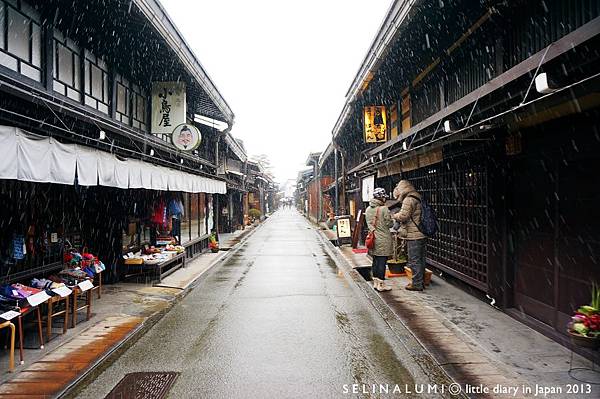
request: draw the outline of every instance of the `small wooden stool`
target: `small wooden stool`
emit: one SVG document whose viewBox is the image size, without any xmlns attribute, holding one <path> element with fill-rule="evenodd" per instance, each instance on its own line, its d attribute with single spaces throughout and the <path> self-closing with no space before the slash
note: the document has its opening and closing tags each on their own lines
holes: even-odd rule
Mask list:
<svg viewBox="0 0 600 399">
<path fill-rule="evenodd" d="M 92 297 L 92 293 L 93 289 L 90 289 L 84 292 L 77 286 L 72 288 L 73 291 L 71 295 L 72 296 L 72 300 L 71 304 L 72 308 L 71 312 L 72 316 L 72 328 L 75 328 L 77 323 L 77 313 L 82 310 L 87 310 L 86 319 L 87 322 L 91 317 Z M 78 307 L 78 296 L 85 296 L 85 305 Z"/>
<path fill-rule="evenodd" d="M 48 306 L 47 323 L 47 332 L 46 336 L 48 341 L 50 341 L 52 334 L 52 320 L 56 317 L 64 316 L 63 334 L 67 332 L 69 322 L 70 300 L 70 295 L 64 297 L 56 296 L 52 296 L 47 302 Z M 54 304 L 60 303 L 61 301 L 65 301 L 65 306 L 64 310 L 56 312 L 53 311 Z"/>
<path fill-rule="evenodd" d="M 14 364 L 14 356 L 15 334 L 15 327 L 13 323 L 9 321 L 4 321 L 6 322 L 0 323 L 0 329 L 6 328 L 6 327 L 10 328 L 10 343 L 9 364 L 9 370 L 10 372 L 14 372 L 15 365 Z"/>
</svg>

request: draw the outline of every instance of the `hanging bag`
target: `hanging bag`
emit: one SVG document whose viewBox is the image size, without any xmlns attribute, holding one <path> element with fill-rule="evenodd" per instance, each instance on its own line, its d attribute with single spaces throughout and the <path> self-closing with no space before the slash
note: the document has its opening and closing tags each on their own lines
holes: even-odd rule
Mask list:
<svg viewBox="0 0 600 399">
<path fill-rule="evenodd" d="M 420 203 L 421 207 L 421 216 L 420 221 L 417 225 L 411 214 L 411 220 L 416 226 L 419 231 L 427 237 L 431 237 L 435 235 L 439 229 L 437 217 L 434 210 L 428 203 L 424 198 L 422 199 L 412 195 L 407 195 Z"/>
<path fill-rule="evenodd" d="M 365 241 L 367 249 L 373 249 L 375 246 L 375 231 L 377 227 L 378 216 L 380 207 L 377 207 L 374 224 L 374 228 L 373 231 L 369 231 Z"/>
</svg>

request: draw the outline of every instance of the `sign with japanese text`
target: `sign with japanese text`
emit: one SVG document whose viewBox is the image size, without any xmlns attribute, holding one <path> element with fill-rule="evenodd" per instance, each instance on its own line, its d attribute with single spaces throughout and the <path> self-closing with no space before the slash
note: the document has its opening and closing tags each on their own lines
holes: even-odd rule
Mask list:
<svg viewBox="0 0 600 399">
<path fill-rule="evenodd" d="M 77 285 L 82 292 L 84 292 L 94 287 L 91 281 L 89 280 L 85 280 L 81 282 L 77 284 Z"/>
<path fill-rule="evenodd" d="M 45 291 L 41 291 L 41 292 L 31 295 L 26 298 L 28 303 L 33 307 L 40 305 L 42 303 L 46 302 L 50 297 Z"/>
<path fill-rule="evenodd" d="M 368 202 L 373 198 L 373 194 L 375 186 L 375 175 L 372 175 L 362 179 L 362 198 L 363 202 Z"/>
<path fill-rule="evenodd" d="M 195 149 L 200 145 L 201 141 L 201 134 L 199 130 L 193 125 L 184 123 L 178 126 L 173 130 L 172 137 L 172 142 L 174 146 L 180 150 L 185 151 L 191 151 Z"/>
<path fill-rule="evenodd" d="M 351 238 L 352 235 L 351 230 L 350 216 L 346 216 L 345 217 L 341 217 L 337 219 L 337 229 L 336 227 L 338 239 L 339 238 Z"/>
<path fill-rule="evenodd" d="M 172 134 L 176 126 L 186 123 L 186 91 L 184 82 L 153 82 L 152 87 L 152 119 L 151 132 L 154 134 Z"/>
<path fill-rule="evenodd" d="M 66 286 L 62 286 L 57 288 L 52 289 L 53 292 L 57 294 L 61 297 L 64 297 L 69 296 L 72 292 L 73 291 Z"/>
<path fill-rule="evenodd" d="M 370 143 L 387 142 L 386 110 L 384 106 L 368 106 L 364 108 L 364 128 L 365 142 Z"/>
<path fill-rule="evenodd" d="M 5 320 L 8 321 L 12 320 L 14 318 L 19 316 L 20 314 L 20 313 L 13 310 L 10 310 L 1 314 L 0 313 L 0 318 Z"/>
</svg>

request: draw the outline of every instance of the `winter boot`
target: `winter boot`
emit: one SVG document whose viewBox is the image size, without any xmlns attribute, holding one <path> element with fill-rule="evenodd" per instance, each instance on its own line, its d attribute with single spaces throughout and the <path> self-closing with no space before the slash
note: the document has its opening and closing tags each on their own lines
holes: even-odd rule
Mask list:
<svg viewBox="0 0 600 399">
<path fill-rule="evenodd" d="M 417 287 L 412 285 L 414 284 L 410 283 L 407 285 L 406 285 L 405 289 L 409 291 L 423 291 L 423 287 Z"/>
<path fill-rule="evenodd" d="M 388 286 L 385 281 L 386 280 L 380 280 L 379 289 L 379 291 L 388 291 L 392 290 L 392 287 Z"/>
<path fill-rule="evenodd" d="M 378 278 L 373 277 L 373 287 L 376 291 L 380 291 L 381 282 L 382 281 Z"/>
</svg>

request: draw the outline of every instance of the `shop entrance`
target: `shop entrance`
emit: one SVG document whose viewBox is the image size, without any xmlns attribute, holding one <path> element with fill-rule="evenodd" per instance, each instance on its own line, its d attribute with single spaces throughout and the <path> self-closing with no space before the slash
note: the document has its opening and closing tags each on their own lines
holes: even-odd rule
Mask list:
<svg viewBox="0 0 600 399">
<path fill-rule="evenodd" d="M 574 125 L 570 128 L 554 129 L 548 126 L 545 132 L 531 132 L 523 143 L 523 147 L 540 149 L 511 162 L 508 190 L 511 194 L 508 216 L 508 262 L 514 269 L 513 300 L 516 309 L 558 333 L 564 334 L 572 313 L 577 307 L 590 302 L 590 287 L 592 282 L 600 282 L 600 227 L 597 222 L 600 218 L 600 189 L 597 173 L 600 168 L 599 143 L 591 131 L 591 125 Z M 549 149 L 548 142 L 554 143 Z"/>
</svg>

